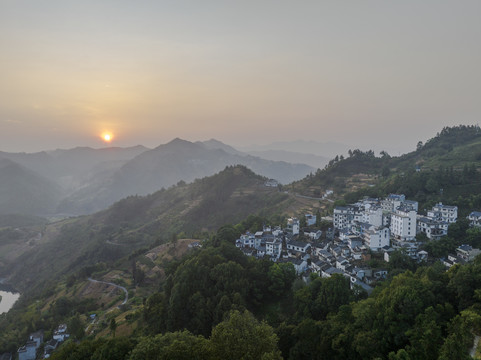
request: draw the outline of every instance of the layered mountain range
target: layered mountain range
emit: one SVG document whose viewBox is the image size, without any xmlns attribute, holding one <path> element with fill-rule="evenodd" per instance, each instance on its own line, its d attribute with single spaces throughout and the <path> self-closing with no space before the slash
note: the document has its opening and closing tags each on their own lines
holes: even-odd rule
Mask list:
<svg viewBox="0 0 481 360">
<path fill-rule="evenodd" d="M 194 143 L 177 138 L 166 144 L 150 149 L 140 146 L 125 148 L 108 148 L 104 149 L 78 148 L 29 154 L 0 152 L 0 178 L 0 214 L 15 213 L 42 215 L 61 214 L 76 215 L 90 213 L 106 208 L 115 202 L 129 195 L 145 195 L 173 185 L 181 181 L 188 182 L 214 174 L 231 165 L 243 165 L 263 176 L 275 179 L 282 183 L 289 183 L 304 177 L 316 169 L 308 165 L 268 160 L 241 152 L 216 140 Z"/>
</svg>

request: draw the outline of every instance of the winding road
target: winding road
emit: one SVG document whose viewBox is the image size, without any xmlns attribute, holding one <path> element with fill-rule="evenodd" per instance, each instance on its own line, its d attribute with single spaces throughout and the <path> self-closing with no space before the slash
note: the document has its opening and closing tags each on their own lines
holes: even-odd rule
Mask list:
<svg viewBox="0 0 481 360">
<path fill-rule="evenodd" d="M 118 285 L 114 283 L 102 281 L 97 280 L 90 278 L 88 278 L 89 281 L 95 283 L 101 283 L 113 286 L 120 289 L 125 293 L 125 297 L 124 300 L 121 305 L 123 305 L 127 303 L 128 299 L 128 292 L 126 288 L 122 286 Z"/>
<path fill-rule="evenodd" d="M 334 200 L 326 198 L 322 198 L 306 196 L 295 193 L 294 196 L 307 199 L 317 200 L 322 201 L 320 200 L 325 200 L 329 202 L 334 203 Z"/>
</svg>

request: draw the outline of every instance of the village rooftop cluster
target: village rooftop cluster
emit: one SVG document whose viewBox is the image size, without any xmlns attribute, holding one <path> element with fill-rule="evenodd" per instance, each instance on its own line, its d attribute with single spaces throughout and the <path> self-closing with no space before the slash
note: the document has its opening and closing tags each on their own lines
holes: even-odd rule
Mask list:
<svg viewBox="0 0 481 360">
<path fill-rule="evenodd" d="M 53 333 L 52 339 L 44 343 L 44 332 L 41 330 L 35 332 L 30 335 L 27 342 L 17 350 L 18 360 L 34 360 L 39 358 L 46 359 L 50 357 L 52 353 L 58 348 L 58 346 L 70 336 L 67 330 L 67 325 L 61 323 Z M 0 356 L 0 360 L 12 360 L 12 354 L 4 354 Z M 42 344 L 43 346 L 43 353 L 37 354 Z"/>
<path fill-rule="evenodd" d="M 391 194 L 384 199 L 365 198 L 354 204 L 334 207 L 333 216 L 322 220 L 331 220 L 333 225 L 324 235 L 317 226 L 317 215 L 305 214 L 305 227 L 301 228 L 299 218 L 288 218 L 286 228 L 265 226 L 262 231 L 254 233 L 247 232 L 236 240 L 236 246 L 249 256 L 254 256 L 258 258 L 267 257 L 276 262 L 288 262 L 293 264 L 297 274 L 302 276 L 307 282 L 311 273 L 315 273 L 325 278 L 337 273 L 350 278 L 352 287 L 359 286 L 370 293 L 373 285 L 378 281 L 386 278 L 388 270 L 384 268 L 372 268 L 366 265 L 374 253 L 380 254 L 387 263 L 394 251 L 399 250 L 419 262 L 428 260 L 428 252 L 419 249 L 421 244 L 415 237 L 422 232 L 429 240 L 438 240 L 447 234 L 449 225 L 455 223 L 458 217 L 458 207 L 438 203 L 424 214 L 418 214 L 418 202 L 406 199 L 403 194 Z M 441 261 L 447 266 L 472 260 L 481 251 L 468 245 L 463 245 L 456 249 L 456 253 Z M 472 212 L 468 217 L 472 226 L 481 226 L 481 212 Z"/>
</svg>

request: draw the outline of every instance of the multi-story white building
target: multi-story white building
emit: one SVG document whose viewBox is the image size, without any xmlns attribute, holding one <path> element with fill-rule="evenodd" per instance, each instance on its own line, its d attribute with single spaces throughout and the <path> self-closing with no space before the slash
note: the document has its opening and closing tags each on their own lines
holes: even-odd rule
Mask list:
<svg viewBox="0 0 481 360">
<path fill-rule="evenodd" d="M 363 211 L 357 206 L 350 205 L 348 206 L 339 206 L 334 209 L 333 223 L 335 228 L 340 229 L 345 229 L 351 227 L 356 221 L 361 222 L 363 218 Z"/>
<path fill-rule="evenodd" d="M 282 240 L 278 239 L 279 238 L 275 238 L 269 241 L 266 241 L 266 254 L 271 256 L 274 257 L 279 258 L 281 254 L 282 250 Z"/>
<path fill-rule="evenodd" d="M 363 238 L 365 245 L 369 247 L 372 250 L 377 251 L 385 246 L 390 246 L 390 229 L 386 227 L 381 229 L 379 229 L 372 227 L 363 233 Z"/>
<path fill-rule="evenodd" d="M 371 224 L 377 227 L 382 227 L 383 225 L 383 209 L 379 206 L 371 206 L 365 210 L 362 221 L 366 223 Z"/>
<path fill-rule="evenodd" d="M 386 199 L 381 202 L 382 209 L 385 211 L 390 212 L 394 212 L 397 208 L 401 206 L 405 200 L 405 195 L 401 194 L 391 194 L 386 197 Z"/>
<path fill-rule="evenodd" d="M 248 232 L 245 234 L 241 235 L 240 239 L 236 240 L 236 246 L 239 247 L 254 247 L 255 245 L 256 239 L 255 235 Z"/>
<path fill-rule="evenodd" d="M 410 241 L 415 239 L 416 231 L 416 211 L 401 207 L 398 208 L 393 215 L 392 213 L 391 219 L 390 230 L 392 235 L 397 238 L 401 240 L 405 240 Z"/>
<path fill-rule="evenodd" d="M 438 240 L 443 236 L 447 235 L 448 229 L 448 223 L 443 221 L 437 221 L 430 218 L 421 216 L 417 220 L 417 233 L 424 233 L 430 239 L 434 240 Z"/>
<path fill-rule="evenodd" d="M 298 218 L 288 218 L 287 223 L 287 229 L 290 233 L 291 231 L 293 235 L 295 235 L 299 234 L 300 223 Z"/>
<path fill-rule="evenodd" d="M 434 220 L 443 221 L 449 223 L 455 223 L 457 220 L 457 214 L 458 210 L 457 206 L 452 206 L 444 205 L 441 203 L 439 203 L 434 206 L 433 206 L 432 210 L 428 211 L 427 216 L 433 219 Z"/>
</svg>

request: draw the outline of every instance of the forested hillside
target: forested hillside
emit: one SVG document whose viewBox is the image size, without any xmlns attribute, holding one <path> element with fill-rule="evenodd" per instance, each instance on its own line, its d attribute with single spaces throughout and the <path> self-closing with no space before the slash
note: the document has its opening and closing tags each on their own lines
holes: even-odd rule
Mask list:
<svg viewBox="0 0 481 360">
<path fill-rule="evenodd" d="M 225 223 L 238 223 L 250 215 L 257 214 L 280 224 L 282 212 L 295 205 L 296 200 L 277 189 L 264 186 L 265 179 L 255 174 L 245 167 L 239 166 L 228 168 L 216 175 L 187 184 L 181 182 L 174 186 L 144 197 L 132 196 L 118 202 L 107 210 L 93 215 L 69 219 L 47 225 L 43 230 L 43 237 L 20 255 L 12 253 L 9 263 L 4 268 L 11 280 L 23 291 L 29 291 L 40 286 L 46 281 L 54 281 L 64 274 L 76 271 L 83 267 L 100 262 L 111 264 L 132 251 L 168 241 L 172 235 L 182 233 L 191 237 L 202 237 Z"/>
<path fill-rule="evenodd" d="M 51 359 L 170 359 L 174 358 L 219 359 L 230 358 L 277 359 L 325 359 L 468 359 L 475 335 L 481 334 L 481 300 L 479 296 L 481 285 L 481 262 L 479 258 L 471 264 L 456 266 L 447 271 L 441 263 L 414 265 L 408 262 L 399 261 L 393 265 L 403 272 L 390 278 L 377 288 L 369 298 L 360 288 L 350 289 L 349 280 L 339 274 L 325 279 L 312 275 L 308 284 L 298 279 L 291 264 L 279 264 L 247 257 L 232 245 L 237 233 L 236 227 L 226 226 L 204 244 L 202 249 L 192 251 L 182 258 L 166 264 L 166 279 L 161 288 L 143 300 L 134 295 L 146 286 L 130 286 L 133 297 L 129 305 L 111 312 L 101 331 L 92 333 L 78 332 L 53 355 Z M 77 297 L 67 300 L 64 296 L 46 306 L 40 301 L 33 307 L 21 302 L 16 309 L 0 319 L 0 325 L 5 329 L 1 336 L 0 349 L 13 348 L 15 337 L 37 328 L 52 328 L 60 321 L 66 321 L 73 327 L 83 329 L 88 320 L 84 316 L 85 311 L 101 314 L 102 310 Z M 83 280 L 79 278 L 69 285 L 71 295 Z"/>
<path fill-rule="evenodd" d="M 410 199 L 414 199 L 420 203 L 420 209 L 427 208 L 439 201 L 459 206 L 462 216 L 474 209 L 481 207 L 481 176 L 479 170 L 481 166 L 481 132 L 478 126 L 459 126 L 450 128 L 445 128 L 433 138 L 423 144 L 419 142 L 416 151 L 397 157 L 392 157 L 385 152 L 381 152 L 380 156 L 375 156 L 373 151 L 364 152 L 359 150 L 350 151 L 348 157 L 339 156 L 334 159 L 323 170 L 319 170 L 314 174 L 292 185 L 294 190 L 306 195 L 317 196 L 323 193 L 328 189 L 333 189 L 337 199 L 343 198 L 347 203 L 357 201 L 361 196 L 383 197 L 391 193 L 403 193 Z"/>
</svg>

